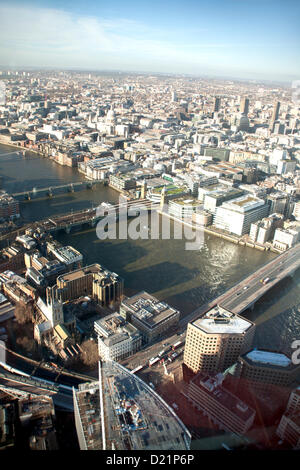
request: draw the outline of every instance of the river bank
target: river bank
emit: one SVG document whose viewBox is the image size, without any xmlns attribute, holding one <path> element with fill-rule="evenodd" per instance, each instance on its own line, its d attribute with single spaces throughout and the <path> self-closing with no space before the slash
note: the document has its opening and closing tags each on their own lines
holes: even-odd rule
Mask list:
<svg viewBox="0 0 300 470">
<path fill-rule="evenodd" d="M 253 242 L 251 243 L 239 237 L 237 237 L 231 234 L 224 233 L 216 229 L 211 226 L 207 227 L 194 224 L 175 217 L 163 211 L 158 210 L 158 213 L 163 216 L 170 218 L 172 220 L 195 230 L 201 231 L 208 234 L 228 241 L 237 245 L 239 245 L 257 249 L 261 251 L 271 251 L 275 253 L 279 254 L 282 252 L 269 245 L 271 244 L 265 245 L 260 245 Z"/>
</svg>

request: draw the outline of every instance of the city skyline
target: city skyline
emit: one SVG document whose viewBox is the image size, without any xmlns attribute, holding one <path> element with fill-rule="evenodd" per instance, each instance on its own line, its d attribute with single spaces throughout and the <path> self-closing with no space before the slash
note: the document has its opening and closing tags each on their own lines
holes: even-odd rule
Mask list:
<svg viewBox="0 0 300 470">
<path fill-rule="evenodd" d="M 251 5 L 233 0 L 222 2 L 215 0 L 209 4 L 188 0 L 183 10 L 178 2 L 165 2 L 162 6 L 155 2 L 140 5 L 135 0 L 126 5 L 116 0 L 112 5 L 100 5 L 96 2 L 65 2 L 63 7 L 56 1 L 2 3 L 0 7 L 1 29 L 0 66 L 23 67 L 75 68 L 82 69 L 184 74 L 217 76 L 245 79 L 287 81 L 299 78 L 299 39 L 297 29 L 297 14 L 300 5 L 293 1 L 283 2 L 265 0 L 261 2 L 253 1 Z"/>
</svg>

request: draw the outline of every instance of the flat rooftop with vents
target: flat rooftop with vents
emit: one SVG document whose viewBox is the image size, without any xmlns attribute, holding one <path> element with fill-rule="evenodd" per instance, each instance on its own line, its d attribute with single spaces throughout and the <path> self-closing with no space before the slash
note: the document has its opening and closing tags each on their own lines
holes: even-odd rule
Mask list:
<svg viewBox="0 0 300 470">
<path fill-rule="evenodd" d="M 244 318 L 225 309 L 219 306 L 217 306 L 207 312 L 203 317 L 202 317 L 191 323 L 196 327 L 202 330 L 206 333 L 219 334 L 221 333 L 226 334 L 238 333 L 239 334 L 246 332 L 253 324 L 253 323 Z"/>
</svg>

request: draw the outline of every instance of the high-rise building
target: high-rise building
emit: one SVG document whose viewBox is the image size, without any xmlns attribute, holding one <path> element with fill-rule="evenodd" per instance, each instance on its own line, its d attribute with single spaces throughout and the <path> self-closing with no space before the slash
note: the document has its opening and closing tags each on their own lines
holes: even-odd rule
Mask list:
<svg viewBox="0 0 300 470">
<path fill-rule="evenodd" d="M 252 344 L 255 328 L 254 323 L 217 305 L 202 317 L 193 322 L 188 324 L 184 354 L 184 364 L 195 373 L 200 371 L 212 373 L 222 372 L 236 362 L 239 356 L 250 349 Z"/>
<path fill-rule="evenodd" d="M 245 97 L 244 96 L 241 100 L 240 107 L 240 112 L 245 115 L 247 116 L 247 115 L 249 111 L 249 99 Z"/>
<path fill-rule="evenodd" d="M 278 102 L 274 104 L 274 106 L 273 111 L 270 123 L 270 127 L 273 132 L 274 128 L 275 123 L 278 119 L 279 118 L 280 102 Z"/>
<path fill-rule="evenodd" d="M 221 99 L 220 97 L 215 97 L 214 104 L 214 112 L 219 112 L 220 109 Z"/>
</svg>

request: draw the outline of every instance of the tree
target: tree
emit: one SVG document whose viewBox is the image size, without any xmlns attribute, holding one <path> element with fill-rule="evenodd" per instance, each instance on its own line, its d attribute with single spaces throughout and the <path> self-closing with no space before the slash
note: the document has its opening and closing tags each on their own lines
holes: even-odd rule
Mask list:
<svg viewBox="0 0 300 470">
<path fill-rule="evenodd" d="M 18 302 L 15 307 L 15 317 L 16 319 L 19 324 L 23 324 L 32 322 L 34 315 L 34 311 L 33 306 L 31 303 L 24 305 L 23 303 L 19 302 Z"/>
<path fill-rule="evenodd" d="M 28 353 L 29 351 L 32 355 L 33 354 L 36 352 L 36 344 L 34 340 L 34 339 L 29 338 L 26 336 L 22 337 L 17 338 L 16 342 L 23 350 L 24 351 Z"/>
<path fill-rule="evenodd" d="M 99 360 L 98 349 L 97 345 L 94 341 L 90 340 L 85 340 L 81 345 L 82 352 L 81 353 L 80 358 L 83 363 L 84 364 L 88 366 L 95 366 Z"/>
</svg>

